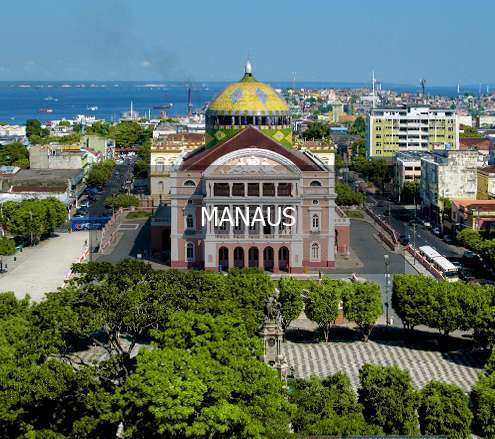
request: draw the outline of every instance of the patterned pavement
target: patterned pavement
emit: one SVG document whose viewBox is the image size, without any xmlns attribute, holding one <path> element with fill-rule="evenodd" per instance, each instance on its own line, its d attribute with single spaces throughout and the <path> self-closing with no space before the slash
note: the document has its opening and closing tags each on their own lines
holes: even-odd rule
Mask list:
<svg viewBox="0 0 495 439">
<path fill-rule="evenodd" d="M 463 345 L 465 341 L 461 340 L 457 343 L 449 343 L 449 347 L 444 350 L 438 341 L 437 334 L 429 334 L 432 339 L 428 340 L 428 335 L 408 345 L 401 339 L 392 339 L 387 344 L 385 340 L 385 330 L 377 327 L 371 335 L 371 339 L 366 343 L 357 339 L 355 333 L 348 328 L 348 333 L 337 337 L 331 335 L 328 343 L 302 342 L 285 341 L 283 347 L 289 366 L 295 366 L 296 376 L 307 378 L 313 373 L 322 378 L 341 370 L 347 373 L 356 392 L 359 386 L 358 376 L 360 367 L 366 363 L 385 365 L 397 364 L 401 369 L 409 369 L 412 379 L 413 385 L 419 389 L 432 380 L 454 383 L 467 391 L 478 381 L 477 372 L 482 369 L 484 362 L 482 352 Z M 398 334 L 399 328 L 394 328 Z"/>
</svg>

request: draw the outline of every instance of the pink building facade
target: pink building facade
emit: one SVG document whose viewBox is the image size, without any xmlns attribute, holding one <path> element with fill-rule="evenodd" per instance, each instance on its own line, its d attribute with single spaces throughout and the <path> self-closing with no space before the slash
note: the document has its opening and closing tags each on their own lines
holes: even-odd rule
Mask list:
<svg viewBox="0 0 495 439">
<path fill-rule="evenodd" d="M 217 272 L 235 267 L 255 267 L 274 272 L 302 273 L 305 267 L 335 267 L 335 252 L 349 250 L 350 222 L 336 212 L 333 170 L 310 152 L 289 149 L 250 126 L 224 141 L 208 149 L 202 148 L 192 151 L 184 151 L 176 161 L 170 175 L 170 205 L 160 207 L 152 221 L 152 249 L 156 252 L 167 252 L 172 268 L 200 268 Z"/>
</svg>

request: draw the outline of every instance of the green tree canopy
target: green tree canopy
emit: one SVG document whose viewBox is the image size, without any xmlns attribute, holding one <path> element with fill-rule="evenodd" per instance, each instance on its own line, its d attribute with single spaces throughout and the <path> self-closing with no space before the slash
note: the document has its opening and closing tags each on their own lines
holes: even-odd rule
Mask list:
<svg viewBox="0 0 495 439">
<path fill-rule="evenodd" d="M 383 313 L 383 307 L 381 297 L 381 291 L 379 285 L 371 282 L 365 282 L 355 282 L 352 287 L 346 289 L 344 297 L 343 308 L 345 317 L 350 321 L 357 323 L 363 335 L 366 343 L 377 320 Z"/>
<path fill-rule="evenodd" d="M 133 169 L 134 174 L 136 178 L 142 179 L 143 178 L 147 178 L 148 174 L 148 168 L 149 164 L 145 161 L 144 160 L 140 160 L 135 162 Z"/>
<path fill-rule="evenodd" d="M 348 130 L 349 134 L 354 135 L 359 135 L 364 136 L 366 132 L 366 123 L 364 118 L 360 116 L 356 118 L 356 119 Z"/>
<path fill-rule="evenodd" d="M 251 336 L 240 321 L 227 316 L 198 315 L 181 311 L 172 315 L 164 332 L 154 332 L 157 348 L 140 354 L 137 359 L 136 373 L 131 376 L 127 383 L 127 391 L 121 391 L 126 425 L 126 433 L 133 437 L 152 438 L 166 437 L 225 438 L 263 438 L 266 431 L 265 424 L 268 419 L 280 413 L 291 415 L 296 408 L 287 401 L 280 381 L 275 378 L 275 371 L 255 357 L 264 353 L 261 338 Z M 288 435 L 288 423 L 283 427 Z"/>
<path fill-rule="evenodd" d="M 431 381 L 422 388 L 420 392 L 420 405 L 418 411 L 419 422 L 422 435 L 448 435 L 454 439 L 466 439 L 471 435 L 470 427 L 473 417 L 468 405 L 469 398 L 461 388 L 455 384 L 449 384 L 442 382 Z"/>
<path fill-rule="evenodd" d="M 5 236 L 3 236 L 0 240 L 0 255 L 14 255 L 16 252 L 16 245 L 14 240 L 10 239 Z"/>
<path fill-rule="evenodd" d="M 362 205 L 364 202 L 364 195 L 361 193 L 352 191 L 348 185 L 341 183 L 335 183 L 335 191 L 337 195 L 336 202 L 337 205 L 341 206 Z"/>
<path fill-rule="evenodd" d="M 482 138 L 483 136 L 478 132 L 478 128 L 465 125 L 464 124 L 463 129 L 464 132 L 459 133 L 459 137 L 464 138 Z"/>
<path fill-rule="evenodd" d="M 484 438 L 491 439 L 495 438 L 495 372 L 487 376 L 483 374 L 477 383 L 473 386 L 469 396 L 471 400 L 471 407 L 474 417 L 474 423 L 475 431 Z"/>
<path fill-rule="evenodd" d="M 7 166 L 29 166 L 29 152 L 27 148 L 22 143 L 18 142 L 12 142 L 14 143 L 4 145 L 0 152 L 0 165 Z"/>
<path fill-rule="evenodd" d="M 305 140 L 322 139 L 329 136 L 332 131 L 330 127 L 320 122 L 310 122 L 307 127 L 307 129 L 303 132 L 303 136 Z"/>
<path fill-rule="evenodd" d="M 131 206 L 139 207 L 140 203 L 139 198 L 133 195 L 121 195 L 117 196 L 112 196 L 105 199 L 104 204 L 105 208 L 108 209 L 118 210 L 120 208 L 127 208 Z"/>
<path fill-rule="evenodd" d="M 361 387 L 358 391 L 359 401 L 364 407 L 363 414 L 368 423 L 375 424 L 382 427 L 386 435 L 418 435 L 418 419 L 416 411 L 419 404 L 419 396 L 412 385 L 409 371 L 399 369 L 397 365 L 391 366 L 374 365 L 366 363 L 360 370 L 359 377 Z"/>
<path fill-rule="evenodd" d="M 342 280 L 334 280 L 324 277 L 320 286 L 316 281 L 311 281 L 309 288 L 310 292 L 307 299 L 306 308 L 306 314 L 309 319 L 317 324 L 324 332 L 325 341 L 328 342 L 329 331 L 339 315 L 339 304 L 345 291 L 350 287 Z"/>
<path fill-rule="evenodd" d="M 366 153 L 366 139 L 362 138 L 354 140 L 353 145 L 352 152 L 353 156 L 362 156 L 364 157 Z"/>
<path fill-rule="evenodd" d="M 281 305 L 282 327 L 284 333 L 292 321 L 298 319 L 302 312 L 304 307 L 304 303 L 301 295 L 302 291 L 301 285 L 298 279 L 293 277 L 287 278 L 282 275 L 278 283 L 279 294 L 278 299 Z"/>
</svg>

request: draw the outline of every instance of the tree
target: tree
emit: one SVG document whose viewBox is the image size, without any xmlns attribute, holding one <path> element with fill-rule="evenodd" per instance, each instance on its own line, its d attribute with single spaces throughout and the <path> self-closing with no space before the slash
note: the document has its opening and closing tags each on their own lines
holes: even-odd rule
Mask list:
<svg viewBox="0 0 495 439">
<path fill-rule="evenodd" d="M 8 232 L 14 235 L 28 235 L 32 234 L 36 242 L 46 230 L 47 231 L 49 227 L 47 223 L 47 211 L 46 206 L 38 200 L 25 200 L 17 204 L 17 208 L 11 213 L 7 225 Z"/>
<path fill-rule="evenodd" d="M 335 169 L 345 168 L 346 167 L 346 163 L 344 161 L 343 157 L 339 154 L 335 154 L 335 164 L 334 162 Z"/>
<path fill-rule="evenodd" d="M 106 209 L 110 209 L 117 210 L 120 208 L 127 208 L 131 206 L 139 207 L 140 201 L 138 197 L 131 195 L 120 195 L 116 197 L 114 196 L 109 197 L 104 201 L 104 205 Z"/>
<path fill-rule="evenodd" d="M 148 140 L 143 143 L 138 149 L 138 156 L 144 159 L 148 164 L 150 163 L 151 149 L 151 142 Z"/>
<path fill-rule="evenodd" d="M 374 183 L 380 185 L 383 181 L 387 173 L 387 161 L 384 159 L 371 159 L 369 163 L 369 167 L 365 168 L 365 173 L 366 177 L 370 179 Z"/>
<path fill-rule="evenodd" d="M 354 140 L 353 145 L 352 152 L 353 156 L 365 156 L 366 152 L 365 147 L 366 149 L 366 140 L 363 138 L 358 139 Z"/>
<path fill-rule="evenodd" d="M 242 322 L 227 316 L 213 317 L 209 315 L 200 315 L 181 311 L 172 315 L 165 331 L 153 333 L 157 348 L 149 351 L 143 351 L 138 355 L 136 371 L 127 381 L 127 391 L 120 391 L 127 436 L 135 438 L 187 437 L 204 438 L 264 438 L 266 420 L 280 413 L 291 415 L 296 408 L 287 401 L 280 380 L 275 379 L 275 371 L 255 357 L 263 354 L 262 340 L 247 332 Z"/>
<path fill-rule="evenodd" d="M 14 255 L 16 252 L 16 245 L 14 240 L 10 239 L 5 236 L 3 236 L 0 240 L 0 255 Z"/>
<path fill-rule="evenodd" d="M 474 417 L 474 426 L 477 433 L 487 439 L 495 439 L 495 372 L 487 376 L 482 375 L 477 383 L 472 388 L 470 393 L 471 407 Z"/>
<path fill-rule="evenodd" d="M 419 404 L 419 396 L 411 383 L 411 378 L 408 370 L 400 370 L 397 365 L 391 366 L 372 365 L 367 363 L 360 369 L 359 378 L 361 387 L 358 391 L 358 401 L 364 406 L 363 413 L 367 422 L 382 427 L 386 435 L 418 435 L 418 421 L 416 410 Z"/>
<path fill-rule="evenodd" d="M 421 435 L 448 435 L 454 439 L 467 439 L 470 435 L 470 427 L 473 417 L 468 405 L 469 398 L 460 387 L 455 384 L 449 384 L 442 382 L 431 381 L 422 388 L 420 392 L 420 402 L 418 413 Z"/>
<path fill-rule="evenodd" d="M 124 122 L 120 123 L 115 127 L 115 131 L 112 134 L 115 140 L 117 146 L 122 148 L 126 148 L 130 147 L 134 145 L 142 145 L 146 141 L 150 139 L 153 135 L 153 127 L 149 127 L 148 129 L 144 129 L 136 122 L 134 121 L 129 123 Z"/>
<path fill-rule="evenodd" d="M 305 140 L 318 139 L 322 139 L 329 136 L 332 131 L 330 127 L 320 122 L 310 122 L 307 127 L 307 129 L 303 132 L 303 136 Z"/>
<path fill-rule="evenodd" d="M 363 335 L 366 343 L 377 320 L 383 313 L 383 307 L 381 297 L 381 293 L 379 285 L 367 281 L 365 282 L 355 282 L 352 287 L 347 289 L 344 296 L 343 310 L 346 318 L 350 321 L 357 323 Z"/>
<path fill-rule="evenodd" d="M 234 318 L 242 319 L 249 333 L 253 333 L 260 327 L 263 322 L 264 303 L 270 293 L 274 293 L 274 284 L 270 277 L 264 272 L 256 268 L 244 268 L 240 269 L 234 266 L 229 272 L 227 277 L 226 292 L 226 299 L 235 304 L 231 314 Z"/>
<path fill-rule="evenodd" d="M 278 283 L 279 294 L 278 299 L 281 305 L 282 328 L 284 333 L 292 321 L 297 319 L 301 314 L 304 307 L 304 303 L 301 295 L 302 289 L 299 280 L 293 277 L 286 278 L 282 275 Z"/>
<path fill-rule="evenodd" d="M 454 286 L 446 280 L 436 281 L 435 287 L 432 291 L 431 298 L 430 312 L 428 315 L 428 327 L 437 329 L 445 336 L 461 327 L 465 318 L 464 311 L 461 307 L 458 298 L 458 294 L 459 288 L 465 287 L 460 283 Z"/>
<path fill-rule="evenodd" d="M 58 123 L 58 126 L 62 126 L 69 127 L 70 129 L 71 125 L 70 122 L 65 120 L 63 120 Z"/>
<path fill-rule="evenodd" d="M 336 201 L 335 201 L 337 205 L 341 206 L 362 205 L 364 202 L 364 195 L 361 193 L 355 192 L 350 189 L 348 185 L 340 183 L 335 183 L 335 191 L 337 195 Z"/>
<path fill-rule="evenodd" d="M 325 341 L 328 342 L 329 331 L 339 315 L 339 304 L 343 294 L 348 287 L 344 281 L 340 280 L 333 281 L 325 276 L 320 286 L 316 281 L 311 282 L 309 289 L 310 292 L 307 299 L 306 310 L 306 314 L 309 319 L 317 324 L 324 333 Z"/>
<path fill-rule="evenodd" d="M 349 164 L 349 168 L 353 171 L 360 173 L 366 174 L 369 164 L 365 157 L 359 155 L 359 156 L 354 157 Z"/>
<path fill-rule="evenodd" d="M 463 127 L 463 131 L 465 132 L 459 132 L 459 137 L 464 138 L 482 138 L 483 136 L 479 134 L 478 130 L 476 127 L 472 127 L 465 125 Z"/>
<path fill-rule="evenodd" d="M 26 135 L 29 139 L 32 135 L 41 135 L 41 124 L 38 120 L 32 119 L 26 121 Z"/>
<path fill-rule="evenodd" d="M 19 142 L 12 142 L 14 143 L 4 145 L 0 152 L 0 165 L 9 166 L 29 166 L 29 152 L 25 145 Z"/>
<path fill-rule="evenodd" d="M 363 435 L 384 434 L 381 428 L 367 423 L 362 413 L 363 406 L 357 403 L 356 396 L 352 389 L 350 379 L 344 372 L 339 371 L 322 379 L 313 374 L 309 379 L 297 378 L 292 384 L 293 391 L 289 395 L 289 401 L 297 405 L 297 410 L 292 419 L 292 425 L 298 436 L 329 435 L 341 436 L 354 435 Z"/>
<path fill-rule="evenodd" d="M 58 227 L 64 225 L 67 221 L 67 210 L 63 202 L 54 197 L 48 197 L 39 201 L 45 206 L 46 212 L 45 225 L 46 229 Z"/>
<path fill-rule="evenodd" d="M 136 178 L 147 178 L 148 174 L 148 168 L 149 164 L 146 161 L 142 160 L 138 160 L 134 165 L 133 171 Z"/>
<path fill-rule="evenodd" d="M 364 136 L 366 131 L 366 123 L 363 117 L 360 116 L 356 118 L 356 119 L 348 130 L 349 134 L 354 135 L 360 135 Z"/>
<path fill-rule="evenodd" d="M 417 205 L 420 199 L 420 188 L 421 186 L 420 179 L 415 179 L 413 180 L 409 180 L 404 182 L 404 199 L 406 199 L 410 201 L 408 202 L 413 202 Z"/>
<path fill-rule="evenodd" d="M 397 315 L 402 321 L 405 329 L 412 331 L 416 325 L 428 325 L 428 316 L 431 312 L 430 308 L 435 288 L 436 281 L 423 275 L 401 274 L 403 275 L 395 274 L 393 278 L 392 297 L 392 307 L 395 311 Z"/>
</svg>

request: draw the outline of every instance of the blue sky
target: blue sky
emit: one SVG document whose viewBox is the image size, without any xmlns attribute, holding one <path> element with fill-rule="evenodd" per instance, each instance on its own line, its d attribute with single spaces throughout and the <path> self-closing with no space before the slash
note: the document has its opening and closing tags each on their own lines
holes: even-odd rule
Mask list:
<svg viewBox="0 0 495 439">
<path fill-rule="evenodd" d="M 234 81 L 240 79 L 249 52 L 254 76 L 261 81 L 293 81 L 292 72 L 296 72 L 296 81 L 370 82 L 373 69 L 381 83 L 418 84 L 420 78 L 426 78 L 429 86 L 495 83 L 495 65 L 493 61 L 495 1 L 377 0 L 306 0 L 251 0 L 247 1 L 227 0 L 82 0 L 2 0 L 0 11 L 0 37 L 3 44 L 0 59 L 0 80 L 126 80 L 149 81 Z"/>
</svg>

